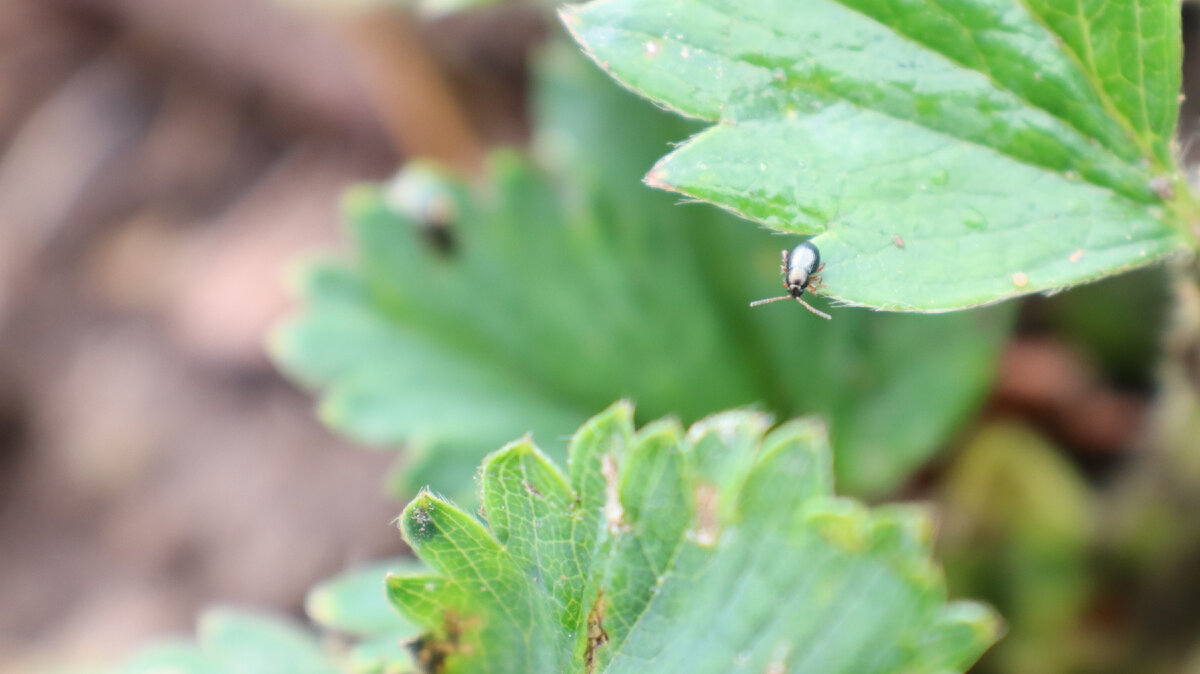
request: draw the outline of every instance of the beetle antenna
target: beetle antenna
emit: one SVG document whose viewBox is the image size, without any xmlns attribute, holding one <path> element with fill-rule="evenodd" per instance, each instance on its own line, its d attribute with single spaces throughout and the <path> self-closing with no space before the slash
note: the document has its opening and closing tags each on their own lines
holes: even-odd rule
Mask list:
<svg viewBox="0 0 1200 674">
<path fill-rule="evenodd" d="M 771 298 L 754 301 L 749 304 L 750 307 L 756 307 L 761 305 L 779 301 L 789 299 L 792 297 L 789 295 L 782 296 Z"/>
<path fill-rule="evenodd" d="M 814 308 L 799 297 L 794 298 L 807 309 L 811 312 L 827 320 L 831 320 L 831 316 Z"/>
</svg>

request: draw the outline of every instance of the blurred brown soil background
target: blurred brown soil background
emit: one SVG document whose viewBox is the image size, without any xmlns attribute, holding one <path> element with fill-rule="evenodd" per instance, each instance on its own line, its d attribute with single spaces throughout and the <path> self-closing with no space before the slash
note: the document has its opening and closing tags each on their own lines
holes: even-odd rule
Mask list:
<svg viewBox="0 0 1200 674">
<path fill-rule="evenodd" d="M 157 634 L 191 632 L 196 610 L 218 601 L 298 613 L 307 587 L 354 562 L 399 553 L 403 547 L 391 522 L 401 507 L 382 493 L 389 455 L 352 449 L 314 421 L 311 399 L 281 379 L 264 356 L 264 335 L 288 307 L 283 272 L 296 255 L 338 244 L 338 195 L 350 182 L 387 177 L 408 153 L 433 154 L 465 169 L 477 160 L 482 144 L 523 142 L 522 50 L 539 26 L 524 12 L 501 18 L 508 32 L 483 31 L 497 16 L 436 22 L 418 33 L 404 21 L 360 21 L 305 13 L 263 0 L 5 0 L 0 3 L 0 672 L 28 672 L 56 663 L 110 661 Z M 452 115 L 436 109 L 462 100 Z M 394 58 L 396 81 L 383 76 Z"/>
<path fill-rule="evenodd" d="M 470 172 L 486 147 L 526 141 L 524 60 L 546 26 L 533 9 L 502 8 L 416 25 L 395 15 L 324 17 L 264 0 L 3 0 L 0 4 L 0 674 L 34 671 L 50 664 L 112 660 L 163 633 L 191 633 L 196 610 L 219 601 L 298 614 L 308 586 L 352 563 L 397 553 L 403 548 L 391 521 L 402 506 L 383 495 L 382 479 L 391 455 L 352 448 L 314 421 L 311 398 L 283 380 L 264 356 L 265 333 L 289 308 L 283 273 L 298 254 L 339 245 L 338 197 L 348 183 L 386 178 L 409 156 L 430 155 Z M 1018 337 L 1004 357 L 990 413 L 1024 417 L 1086 463 L 1129 452 L 1144 421 L 1148 393 L 1114 388 L 1079 353 L 1051 336 Z"/>
</svg>

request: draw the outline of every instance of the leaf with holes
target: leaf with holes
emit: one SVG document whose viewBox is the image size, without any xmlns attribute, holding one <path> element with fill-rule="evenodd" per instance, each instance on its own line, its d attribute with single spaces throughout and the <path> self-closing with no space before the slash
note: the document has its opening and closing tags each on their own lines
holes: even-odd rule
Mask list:
<svg viewBox="0 0 1200 674">
<path fill-rule="evenodd" d="M 526 440 L 515 442 L 486 458 L 482 470 L 482 501 L 486 524 L 426 491 L 401 516 L 401 532 L 432 573 L 389 577 L 389 596 L 404 615 L 425 628 L 415 653 L 427 671 L 487 673 L 548 672 L 855 672 L 962 672 L 998 637 L 999 622 L 989 609 L 977 603 L 947 602 L 941 570 L 930 561 L 928 516 L 916 507 L 868 508 L 833 495 L 829 452 L 822 429 L 815 422 L 793 422 L 768 433 L 769 418 L 753 412 L 728 412 L 704 419 L 686 432 L 673 421 L 658 421 L 634 433 L 631 406 L 620 402 L 586 424 L 573 438 L 566 474 Z"/>
<path fill-rule="evenodd" d="M 659 161 L 646 177 L 648 184 L 700 198 L 782 231 L 813 235 L 827 265 L 823 277 L 830 295 L 844 302 L 890 310 L 930 312 L 954 310 L 1086 282 L 1158 260 L 1175 250 L 1195 246 L 1199 211 L 1176 166 L 1170 145 L 1177 114 L 1181 50 L 1178 3 L 1165 0 L 1030 0 L 1020 3 L 985 0 L 759 0 L 600 0 L 562 11 L 564 22 L 592 58 L 626 86 L 684 115 L 717 123 Z"/>
</svg>

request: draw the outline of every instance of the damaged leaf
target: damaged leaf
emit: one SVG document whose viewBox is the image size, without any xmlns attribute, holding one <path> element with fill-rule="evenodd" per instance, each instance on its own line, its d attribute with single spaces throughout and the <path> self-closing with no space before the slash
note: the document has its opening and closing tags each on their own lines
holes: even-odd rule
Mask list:
<svg viewBox="0 0 1200 674">
<path fill-rule="evenodd" d="M 587 423 L 572 439 L 565 473 L 527 440 L 516 441 L 484 459 L 481 494 L 486 523 L 427 491 L 407 506 L 399 522 L 405 538 L 432 572 L 389 577 L 388 592 L 397 609 L 425 630 L 414 651 L 425 671 L 486 673 L 551 672 L 682 672 L 943 673 L 964 671 L 999 635 L 1000 622 L 987 606 L 968 602 L 948 602 L 940 569 L 930 560 L 930 524 L 924 511 L 911 507 L 869 508 L 833 495 L 830 454 L 822 427 L 810 421 L 791 422 L 769 433 L 770 419 L 759 413 L 733 411 L 710 417 L 687 429 L 667 419 L 634 432 L 632 406 L 620 402 Z"/>
</svg>

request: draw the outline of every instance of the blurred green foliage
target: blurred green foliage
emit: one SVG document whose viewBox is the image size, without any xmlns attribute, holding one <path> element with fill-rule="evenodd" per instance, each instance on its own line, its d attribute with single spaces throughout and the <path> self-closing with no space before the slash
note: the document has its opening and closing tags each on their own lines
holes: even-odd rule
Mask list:
<svg viewBox="0 0 1200 674">
<path fill-rule="evenodd" d="M 1172 301 L 1167 268 L 1159 266 L 1136 271 L 1092 284 L 1076 287 L 1050 298 L 1034 298 L 1026 308 L 1025 317 L 1034 331 L 1045 331 L 1074 346 L 1109 379 L 1123 385 L 1148 388 L 1155 379 L 1155 369 L 1162 359 L 1162 338 L 1166 331 Z"/>
<path fill-rule="evenodd" d="M 748 301 L 779 292 L 778 251 L 796 243 L 752 229 L 711 207 L 679 207 L 666 195 L 642 188 L 637 179 L 668 140 L 692 128 L 616 89 L 580 59 L 560 46 L 543 57 L 535 83 L 537 165 L 506 151 L 493 156 L 484 184 L 472 187 L 423 164 L 411 164 L 390 185 L 357 187 L 347 198 L 346 213 L 356 242 L 353 260 L 312 265 L 301 278 L 306 308 L 276 333 L 272 351 L 284 370 L 323 393 L 322 416 L 334 426 L 367 443 L 410 447 L 401 491 L 432 484 L 462 499 L 471 497 L 470 475 L 486 450 L 530 431 L 548 452 L 561 459 L 566 435 L 592 411 L 619 396 L 632 397 L 647 417 L 674 414 L 689 422 L 717 409 L 754 404 L 781 415 L 821 412 L 832 422 L 839 485 L 853 494 L 881 494 L 893 489 L 936 451 L 978 403 L 991 380 L 996 354 L 1011 316 L 1010 306 L 933 318 L 833 309 L 834 321 L 823 322 L 787 303 L 751 310 Z"/>
<path fill-rule="evenodd" d="M 1089 569 L 1090 546 L 1094 545 L 1098 521 L 1092 493 L 1077 469 L 1039 435 L 1026 427 L 1002 422 L 982 429 L 957 455 L 939 486 L 942 523 L 938 555 L 946 566 L 951 589 L 957 595 L 987 597 L 1005 617 L 1010 633 L 984 658 L 979 671 L 1016 672 L 1039 674 L 1078 671 L 1089 650 L 1081 638 L 1081 620 L 1094 580 Z"/>
<path fill-rule="evenodd" d="M 426 567 L 418 561 L 409 557 L 378 562 L 347 571 L 312 588 L 306 599 L 306 612 L 313 621 L 326 630 L 341 635 L 350 641 L 342 651 L 344 674 L 405 674 L 414 671 L 409 644 L 418 634 L 418 628 L 395 612 L 386 599 L 383 583 L 388 574 L 419 573 Z"/>
<path fill-rule="evenodd" d="M 315 636 L 285 619 L 225 608 L 211 609 L 199 617 L 196 642 L 182 640 L 161 642 L 150 647 L 117 670 L 120 674 L 339 674 L 336 658 L 322 646 Z"/>
<path fill-rule="evenodd" d="M 377 637 L 394 634 L 410 635 L 415 633 L 415 628 L 391 609 L 381 591 L 384 577 L 391 573 L 418 573 L 425 569 L 422 564 L 410 557 L 377 562 L 346 571 L 315 586 L 309 592 L 305 602 L 306 612 L 313 621 L 327 629 L 358 637 Z"/>
<path fill-rule="evenodd" d="M 224 607 L 209 609 L 199 617 L 195 640 L 173 639 L 156 642 L 114 669 L 109 674 L 410 674 L 415 671 L 407 642 L 416 636 L 418 630 L 389 607 L 383 587 L 387 573 L 417 573 L 424 567 L 411 558 L 380 562 L 343 573 L 312 588 L 306 603 L 309 617 L 326 631 L 322 636 L 283 617 Z"/>
</svg>

